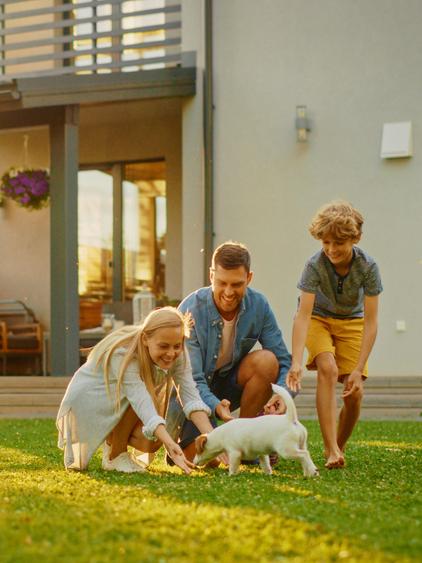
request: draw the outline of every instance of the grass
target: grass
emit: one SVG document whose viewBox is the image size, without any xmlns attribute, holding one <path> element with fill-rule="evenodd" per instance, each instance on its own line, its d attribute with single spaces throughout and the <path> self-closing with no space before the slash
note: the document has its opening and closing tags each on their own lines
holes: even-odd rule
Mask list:
<svg viewBox="0 0 422 563">
<path fill-rule="evenodd" d="M 245 467 L 239 476 L 229 478 L 223 469 L 199 471 L 185 477 L 177 468 L 166 467 L 161 454 L 154 462 L 148 474 L 128 475 L 103 472 L 100 467 L 100 454 L 93 459 L 87 472 L 66 472 L 62 465 L 62 453 L 57 449 L 54 422 L 49 420 L 0 420 L 0 562 L 18 563 L 42 558 L 44 562 L 163 562 L 267 562 L 286 561 L 307 562 L 356 561 L 387 562 L 422 561 L 422 424 L 418 422 L 359 422 L 348 450 L 348 467 L 344 470 L 321 470 L 320 479 L 304 479 L 297 463 L 281 460 L 272 477 L 264 476 L 258 468 Z M 323 467 L 321 440 L 316 422 L 307 420 L 311 455 L 318 466 Z"/>
</svg>

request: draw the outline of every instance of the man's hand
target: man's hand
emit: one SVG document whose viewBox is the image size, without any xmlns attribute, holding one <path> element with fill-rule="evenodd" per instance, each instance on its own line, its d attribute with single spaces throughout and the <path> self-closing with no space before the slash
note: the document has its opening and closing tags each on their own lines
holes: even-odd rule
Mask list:
<svg viewBox="0 0 422 563">
<path fill-rule="evenodd" d="M 301 387 L 302 369 L 301 365 L 297 362 L 293 361 L 289 371 L 286 378 L 286 383 L 288 387 L 292 390 L 296 392 L 300 391 Z"/>
<path fill-rule="evenodd" d="M 233 416 L 231 416 L 230 409 L 230 403 L 227 399 L 223 399 L 216 407 L 215 409 L 215 413 L 223 422 L 227 422 L 228 421 L 233 420 Z"/>
<path fill-rule="evenodd" d="M 285 404 L 283 400 L 280 396 L 275 394 L 264 406 L 263 408 L 264 412 L 265 415 L 270 414 L 284 414 L 286 410 L 286 408 Z"/>
<path fill-rule="evenodd" d="M 226 452 L 224 451 L 215 459 L 217 459 L 222 463 L 227 466 L 229 465 L 229 458 Z"/>
<path fill-rule="evenodd" d="M 354 370 L 348 377 L 344 387 L 342 398 L 347 397 L 352 395 L 358 392 L 362 392 L 363 387 L 363 383 L 362 372 L 358 370 Z"/>
</svg>

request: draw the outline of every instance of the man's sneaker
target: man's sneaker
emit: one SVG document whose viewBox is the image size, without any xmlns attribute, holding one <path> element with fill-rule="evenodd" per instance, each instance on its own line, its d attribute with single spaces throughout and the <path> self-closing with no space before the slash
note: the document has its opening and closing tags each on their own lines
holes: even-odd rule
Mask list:
<svg viewBox="0 0 422 563">
<path fill-rule="evenodd" d="M 275 466 L 279 461 L 279 455 L 276 453 L 274 452 L 270 454 L 269 458 L 270 464 L 271 466 Z"/>
<path fill-rule="evenodd" d="M 102 468 L 107 471 L 115 471 L 127 473 L 146 472 L 146 468 L 142 465 L 136 462 L 134 458 L 128 452 L 124 452 L 112 460 L 108 459 L 103 455 Z"/>
<path fill-rule="evenodd" d="M 166 464 L 169 466 L 174 466 L 175 464 L 175 463 L 168 453 L 167 453 L 165 457 Z"/>
<path fill-rule="evenodd" d="M 269 456 L 270 465 L 273 466 L 277 464 L 279 460 L 279 456 L 275 453 L 271 453 Z M 241 460 L 241 464 L 244 465 L 259 465 L 259 458 L 257 458 L 253 460 Z"/>
<path fill-rule="evenodd" d="M 250 465 L 254 466 L 259 465 L 259 458 L 256 458 L 252 460 L 246 460 L 242 459 L 240 463 L 243 465 Z"/>
</svg>

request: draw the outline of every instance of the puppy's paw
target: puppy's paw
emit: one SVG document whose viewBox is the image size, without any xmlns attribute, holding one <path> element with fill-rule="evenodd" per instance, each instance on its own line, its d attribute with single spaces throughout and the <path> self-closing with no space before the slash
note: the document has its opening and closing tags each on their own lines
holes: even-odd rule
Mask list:
<svg viewBox="0 0 422 563">
<path fill-rule="evenodd" d="M 308 470 L 304 472 L 304 476 L 308 478 L 315 478 L 321 476 L 317 467 L 315 467 L 313 468 Z"/>
</svg>

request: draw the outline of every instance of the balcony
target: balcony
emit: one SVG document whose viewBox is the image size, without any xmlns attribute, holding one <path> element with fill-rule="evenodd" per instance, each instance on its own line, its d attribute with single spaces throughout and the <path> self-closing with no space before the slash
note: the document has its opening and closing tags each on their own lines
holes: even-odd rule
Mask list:
<svg viewBox="0 0 422 563">
<path fill-rule="evenodd" d="M 182 65 L 182 57 L 185 62 L 190 58 L 181 54 L 181 5 L 162 0 L 65 0 L 61 3 L 57 0 L 0 0 L 0 111 L 38 107 L 174 96 L 190 96 L 195 94 L 195 65 Z"/>
<path fill-rule="evenodd" d="M 3 82 L 18 78 L 57 76 L 72 74 L 102 74 L 174 67 L 181 64 L 181 23 L 180 18 L 181 6 L 177 4 L 169 5 L 163 0 L 77 0 L 62 3 L 52 0 L 0 0 L 0 78 Z"/>
</svg>

